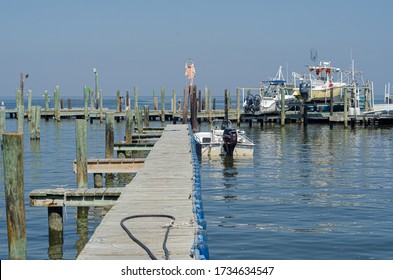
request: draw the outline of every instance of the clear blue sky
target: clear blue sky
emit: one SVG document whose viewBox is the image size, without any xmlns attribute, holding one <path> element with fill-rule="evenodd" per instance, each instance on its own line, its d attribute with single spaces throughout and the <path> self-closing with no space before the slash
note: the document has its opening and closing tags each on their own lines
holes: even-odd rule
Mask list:
<svg viewBox="0 0 393 280">
<path fill-rule="evenodd" d="M 201 89 L 208 85 L 214 95 L 223 94 L 225 88 L 234 93 L 236 87 L 257 87 L 260 81 L 274 76 L 279 65 L 300 73 L 307 73 L 306 64 L 311 64 L 310 48 L 317 49 L 319 59 L 331 60 L 335 66 L 350 69 L 350 51 L 356 62 L 356 69 L 364 71 L 364 78 L 373 81 L 377 96 L 382 97 L 385 82 L 393 81 L 391 66 L 393 62 L 393 2 L 388 0 L 360 1 L 298 1 L 282 0 L 276 1 L 249 0 L 245 1 L 219 0 L 183 1 L 173 0 L 113 0 L 109 1 L 93 0 L 70 0 L 66 1 L 42 0 L 0 0 L 0 96 L 13 96 L 19 84 L 19 72 L 29 73 L 30 77 L 26 80 L 25 89 L 31 89 L 34 96 L 41 96 L 46 88 L 51 94 L 58 84 L 63 97 L 82 96 L 83 85 L 94 87 L 93 67 L 97 68 L 99 75 L 99 86 L 106 96 L 115 96 L 117 90 L 131 90 L 138 84 L 140 94 L 150 94 L 154 88 L 157 92 L 164 85 L 169 93 L 174 89 L 181 93 L 185 85 L 184 64 L 189 57 L 194 59 L 196 67 L 195 83 Z"/>
</svg>

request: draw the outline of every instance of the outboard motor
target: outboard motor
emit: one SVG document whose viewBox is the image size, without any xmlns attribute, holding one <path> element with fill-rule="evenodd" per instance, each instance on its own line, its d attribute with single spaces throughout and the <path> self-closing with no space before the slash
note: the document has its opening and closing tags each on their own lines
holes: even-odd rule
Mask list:
<svg viewBox="0 0 393 280">
<path fill-rule="evenodd" d="M 308 98 L 309 90 L 308 88 L 308 84 L 306 83 L 300 83 L 299 87 L 299 91 L 302 97 L 303 101 L 306 101 Z"/>
<path fill-rule="evenodd" d="M 248 94 L 243 105 L 244 109 L 245 114 L 246 113 L 248 113 L 252 112 L 253 108 L 253 98 L 252 94 Z"/>
<path fill-rule="evenodd" d="M 261 100 L 261 96 L 258 94 L 254 96 L 254 100 L 253 101 L 254 105 L 253 109 L 253 113 L 260 111 Z"/>
<path fill-rule="evenodd" d="M 233 153 L 237 143 L 237 133 L 235 129 L 225 129 L 223 133 L 223 147 L 224 151 L 227 156 L 233 156 Z"/>
</svg>

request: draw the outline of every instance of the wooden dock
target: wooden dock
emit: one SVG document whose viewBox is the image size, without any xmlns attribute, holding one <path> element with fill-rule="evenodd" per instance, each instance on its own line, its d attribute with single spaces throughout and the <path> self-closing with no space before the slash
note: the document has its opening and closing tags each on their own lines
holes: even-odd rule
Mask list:
<svg viewBox="0 0 393 280">
<path fill-rule="evenodd" d="M 146 260 L 150 259 L 146 251 L 131 239 L 120 225 L 120 221 L 128 216 L 153 214 L 168 215 L 175 217 L 175 222 L 170 229 L 166 245 L 169 251 L 169 259 L 184 260 L 194 259 L 191 255 L 197 229 L 193 208 L 192 194 L 193 190 L 193 168 L 188 125 L 167 125 L 161 137 L 156 143 L 146 159 L 143 167 L 125 188 L 115 204 L 103 219 L 86 245 L 77 258 L 79 260 Z M 124 224 L 141 242 L 147 246 L 158 259 L 165 258 L 162 246 L 167 228 L 171 221 L 167 218 L 153 217 L 155 218 L 139 218 L 126 221 Z"/>
</svg>

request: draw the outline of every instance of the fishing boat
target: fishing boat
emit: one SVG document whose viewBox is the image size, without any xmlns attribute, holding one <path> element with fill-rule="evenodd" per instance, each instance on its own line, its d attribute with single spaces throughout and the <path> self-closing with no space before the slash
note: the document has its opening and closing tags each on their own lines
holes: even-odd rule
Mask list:
<svg viewBox="0 0 393 280">
<path fill-rule="evenodd" d="M 320 61 L 319 66 L 307 66 L 309 69 L 309 75 L 301 79 L 301 83 L 299 87 L 294 88 L 293 95 L 308 102 L 326 102 L 330 101 L 332 95 L 334 101 L 341 101 L 343 94 L 343 89 L 346 85 L 346 83 L 340 81 L 334 81 L 333 77 L 335 73 L 339 74 L 342 72 L 340 68 L 334 67 L 332 66 L 330 61 Z M 301 75 L 293 72 L 294 81 Z M 303 85 L 303 89 L 301 88 Z"/>
<path fill-rule="evenodd" d="M 249 92 L 246 97 L 243 104 L 243 108 L 245 113 L 251 113 L 255 115 L 268 114 L 273 114 L 281 112 L 281 90 L 285 91 L 284 92 L 284 101 L 285 111 L 292 107 L 290 106 L 298 99 L 291 93 L 293 92 L 286 87 L 286 81 L 284 78 L 282 71 L 282 66 L 280 66 L 275 78 L 266 81 L 262 81 L 258 92 L 254 95 Z"/>
<path fill-rule="evenodd" d="M 240 131 L 235 129 L 231 127 L 231 122 L 227 120 L 214 120 L 212 125 L 212 129 L 208 132 L 200 132 L 194 133 L 194 137 L 196 145 L 196 150 L 199 156 L 251 156 L 253 155 L 253 150 L 255 145 L 252 140 L 245 135 L 244 131 Z"/>
</svg>

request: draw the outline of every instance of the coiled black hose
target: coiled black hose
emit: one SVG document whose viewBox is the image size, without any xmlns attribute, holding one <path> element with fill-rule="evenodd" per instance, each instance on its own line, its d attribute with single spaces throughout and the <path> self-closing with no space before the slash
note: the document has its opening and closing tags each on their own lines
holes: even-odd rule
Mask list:
<svg viewBox="0 0 393 280">
<path fill-rule="evenodd" d="M 137 218 L 158 217 L 167 218 L 172 219 L 172 220 L 171 224 L 167 227 L 167 231 L 166 231 L 163 243 L 163 247 L 162 247 L 165 253 L 165 260 L 169 260 L 169 252 L 166 246 L 166 244 L 168 237 L 170 229 L 175 221 L 175 217 L 171 216 L 172 215 L 160 214 L 146 214 L 142 215 L 135 215 L 126 217 L 121 220 L 120 224 L 121 226 L 126 232 L 131 239 L 146 251 L 149 256 L 152 260 L 157 260 L 157 259 L 147 246 L 141 242 L 141 241 L 134 237 L 130 230 L 124 225 L 124 222 L 131 219 Z"/>
</svg>

